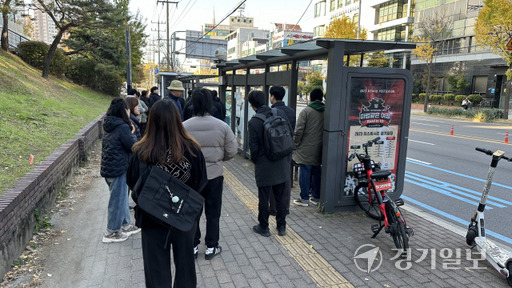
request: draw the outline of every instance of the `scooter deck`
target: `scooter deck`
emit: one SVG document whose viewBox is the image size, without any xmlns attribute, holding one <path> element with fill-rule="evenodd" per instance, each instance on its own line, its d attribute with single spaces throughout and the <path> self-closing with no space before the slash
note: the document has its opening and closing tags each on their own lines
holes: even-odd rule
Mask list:
<svg viewBox="0 0 512 288">
<path fill-rule="evenodd" d="M 485 253 L 486 257 L 490 257 L 493 261 L 495 263 L 501 268 L 505 268 L 508 261 L 512 259 L 511 253 L 502 249 L 492 242 L 488 240 L 484 241 L 476 237 L 475 242 L 477 247 L 480 252 Z"/>
</svg>

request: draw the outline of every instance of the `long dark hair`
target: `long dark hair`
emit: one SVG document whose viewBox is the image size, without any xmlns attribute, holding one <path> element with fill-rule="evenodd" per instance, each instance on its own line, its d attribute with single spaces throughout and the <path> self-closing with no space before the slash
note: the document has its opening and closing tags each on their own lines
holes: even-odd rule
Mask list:
<svg viewBox="0 0 512 288">
<path fill-rule="evenodd" d="M 114 98 L 111 102 L 106 114 L 106 116 L 111 116 L 120 118 L 131 127 L 131 122 L 129 117 L 125 111 L 129 108 L 128 104 L 125 99 L 121 98 L 117 97 L 119 98 Z"/>
<path fill-rule="evenodd" d="M 182 124 L 180 115 L 177 107 L 170 99 L 163 99 L 154 103 L 150 111 L 145 133 L 142 139 L 133 145 L 132 150 L 142 162 L 160 164 L 165 164 L 169 148 L 172 162 L 176 163 L 182 160 L 184 155 L 184 148 L 196 157 L 192 148 L 200 149 L 199 145 L 186 131 Z"/>
</svg>

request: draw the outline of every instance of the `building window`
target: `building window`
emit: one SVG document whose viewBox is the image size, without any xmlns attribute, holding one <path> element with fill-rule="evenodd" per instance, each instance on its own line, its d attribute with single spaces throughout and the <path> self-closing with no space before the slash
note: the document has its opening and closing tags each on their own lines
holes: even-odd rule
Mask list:
<svg viewBox="0 0 512 288">
<path fill-rule="evenodd" d="M 325 16 L 326 12 L 325 10 L 326 6 L 326 2 L 324 1 L 323 1 L 315 4 L 315 18 L 323 16 Z"/>
<path fill-rule="evenodd" d="M 474 76 L 473 79 L 473 93 L 486 93 L 487 87 L 487 76 Z"/>
<path fill-rule="evenodd" d="M 406 16 L 407 15 L 407 11 L 408 7 L 406 2 L 405 4 L 404 1 L 400 0 L 394 0 L 380 5 L 378 9 L 378 21 L 376 24 L 382 23 L 398 19 Z"/>
<path fill-rule="evenodd" d="M 379 30 L 377 33 L 377 40 L 384 41 L 403 41 L 403 37 L 405 37 L 405 27 L 398 26 L 396 27 Z"/>
<path fill-rule="evenodd" d="M 336 0 L 330 0 L 330 10 L 328 11 L 334 11 L 336 8 Z M 339 0 L 341 1 L 343 0 Z"/>
<path fill-rule="evenodd" d="M 314 27 L 314 36 L 317 37 L 323 36 L 323 35 L 325 31 L 325 25 L 322 25 Z"/>
<path fill-rule="evenodd" d="M 356 12 L 356 14 L 354 14 L 353 19 L 353 23 L 354 23 L 358 24 L 359 20 L 359 16 Z"/>
</svg>

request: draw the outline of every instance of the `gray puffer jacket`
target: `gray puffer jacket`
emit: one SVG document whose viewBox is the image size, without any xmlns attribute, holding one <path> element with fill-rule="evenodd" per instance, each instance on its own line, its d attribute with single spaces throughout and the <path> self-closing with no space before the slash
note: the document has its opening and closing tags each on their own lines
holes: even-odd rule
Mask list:
<svg viewBox="0 0 512 288">
<path fill-rule="evenodd" d="M 238 150 L 238 144 L 234 134 L 226 123 L 210 115 L 205 116 L 195 116 L 183 122 L 183 125 L 189 134 L 199 143 L 206 162 L 207 176 L 209 180 L 222 176 L 223 172 L 223 162 L 232 159 L 236 154 Z"/>
</svg>

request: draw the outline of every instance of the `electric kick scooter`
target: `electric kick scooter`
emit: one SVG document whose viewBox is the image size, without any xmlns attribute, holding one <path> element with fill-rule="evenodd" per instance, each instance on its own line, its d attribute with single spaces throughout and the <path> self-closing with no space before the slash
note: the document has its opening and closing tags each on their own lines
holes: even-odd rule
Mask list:
<svg viewBox="0 0 512 288">
<path fill-rule="evenodd" d="M 512 159 L 504 156 L 505 152 L 498 150 L 494 152 L 481 148 L 476 148 L 476 150 L 492 156 L 492 158 L 488 173 L 487 179 L 485 183 L 481 199 L 478 208 L 470 222 L 466 238 L 466 243 L 472 246 L 476 246 L 478 250 L 486 256 L 486 260 L 498 271 L 507 278 L 508 285 L 512 286 L 512 253 L 499 247 L 495 244 L 486 238 L 484 219 L 484 212 L 487 199 L 494 175 L 498 163 L 502 158 L 512 163 Z"/>
</svg>

